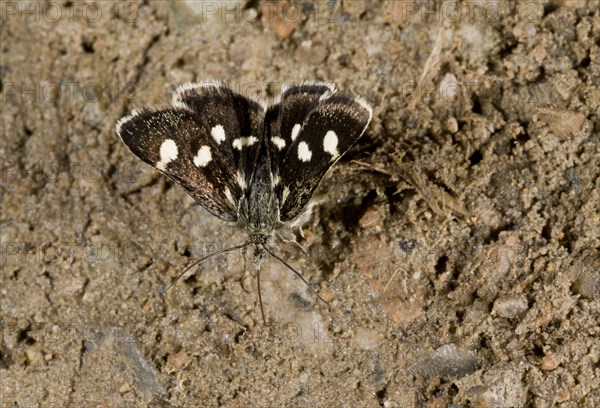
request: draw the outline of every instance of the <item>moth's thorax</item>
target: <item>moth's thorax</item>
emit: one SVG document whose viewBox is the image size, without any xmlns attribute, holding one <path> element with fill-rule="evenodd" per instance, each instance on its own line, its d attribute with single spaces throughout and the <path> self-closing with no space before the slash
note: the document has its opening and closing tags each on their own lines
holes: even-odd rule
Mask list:
<svg viewBox="0 0 600 408">
<path fill-rule="evenodd" d="M 279 203 L 275 193 L 269 167 L 266 160 L 261 160 L 257 165 L 251 181 L 248 185 L 247 189 L 240 202 L 239 209 L 239 221 L 251 238 L 252 242 L 266 244 L 272 235 L 273 231 L 281 227 L 282 225 L 279 212 Z"/>
</svg>

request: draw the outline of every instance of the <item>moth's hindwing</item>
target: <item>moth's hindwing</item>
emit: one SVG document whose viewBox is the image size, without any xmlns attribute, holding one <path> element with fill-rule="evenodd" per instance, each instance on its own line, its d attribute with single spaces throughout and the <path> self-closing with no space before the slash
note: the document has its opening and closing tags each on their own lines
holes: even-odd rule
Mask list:
<svg viewBox="0 0 600 408">
<path fill-rule="evenodd" d="M 280 202 L 281 221 L 290 221 L 299 215 L 310 199 L 315 189 L 327 171 L 363 134 L 371 119 L 372 110 L 368 103 L 361 98 L 347 93 L 338 93 L 332 85 L 321 83 L 310 85 L 302 85 L 289 87 L 284 90 L 280 104 L 269 109 L 266 121 L 275 120 L 280 126 L 268 123 L 264 126 L 271 131 L 268 137 L 273 146 L 273 138 L 281 137 L 286 145 L 281 149 L 271 149 L 273 169 L 277 183 L 275 188 Z"/>
<path fill-rule="evenodd" d="M 259 103 L 231 90 L 223 83 L 215 81 L 207 81 L 196 84 L 189 83 L 181 86 L 175 91 L 171 102 L 175 106 L 190 110 L 194 112 L 204 127 L 210 131 L 211 138 L 216 142 L 223 153 L 229 155 L 236 167 L 236 176 L 241 188 L 245 190 L 250 181 L 264 135 L 263 127 L 265 114 L 264 109 Z"/>
<path fill-rule="evenodd" d="M 265 121 L 265 127 L 269 136 L 267 141 L 274 172 L 281 164 L 289 148 L 298 135 L 301 127 L 308 114 L 319 104 L 319 99 L 331 94 L 336 90 L 334 85 L 326 82 L 311 82 L 298 85 L 284 85 L 280 98 L 280 102 L 269 107 Z"/>
</svg>

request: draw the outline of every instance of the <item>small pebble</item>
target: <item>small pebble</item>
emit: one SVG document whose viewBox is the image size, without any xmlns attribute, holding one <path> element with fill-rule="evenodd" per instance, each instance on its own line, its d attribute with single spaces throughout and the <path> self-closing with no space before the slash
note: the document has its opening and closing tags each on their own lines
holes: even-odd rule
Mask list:
<svg viewBox="0 0 600 408">
<path fill-rule="evenodd" d="M 516 317 L 520 315 L 524 312 L 528 310 L 528 306 L 527 301 L 523 296 L 504 296 L 496 299 L 493 306 L 492 315 L 496 315 L 507 318 L 512 318 Z"/>
<path fill-rule="evenodd" d="M 543 357 L 541 367 L 546 371 L 552 371 L 556 369 L 560 363 L 552 354 L 550 354 Z"/>
<path fill-rule="evenodd" d="M 189 357 L 186 352 L 182 351 L 181 352 L 174 354 L 169 355 L 167 359 L 167 364 L 173 368 L 178 369 L 178 370 L 182 368 L 186 365 L 189 360 Z"/>
</svg>

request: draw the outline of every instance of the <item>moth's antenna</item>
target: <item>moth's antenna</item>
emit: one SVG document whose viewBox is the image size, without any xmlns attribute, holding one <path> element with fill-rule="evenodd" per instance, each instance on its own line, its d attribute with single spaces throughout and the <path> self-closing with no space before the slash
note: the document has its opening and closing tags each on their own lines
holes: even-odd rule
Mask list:
<svg viewBox="0 0 600 408">
<path fill-rule="evenodd" d="M 261 312 L 263 323 L 266 327 L 266 322 L 263 305 L 261 293 L 260 278 L 260 273 L 261 269 L 259 263 L 256 264 L 257 278 L 257 286 L 259 301 Z"/>
<path fill-rule="evenodd" d="M 306 280 L 301 274 L 299 271 L 298 271 L 283 259 L 267 249 L 267 248 L 263 246 L 264 250 L 271 256 L 276 259 L 284 265 L 289 269 L 297 276 L 301 279 L 311 292 L 320 300 L 327 305 L 328 305 L 328 301 L 327 303 L 316 291 L 315 292 Z M 259 291 L 259 295 L 260 297 L 260 293 Z M 262 309 L 262 305 L 261 303 L 261 307 Z"/>
<path fill-rule="evenodd" d="M 182 272 L 162 293 L 165 293 L 173 286 L 192 268 L 196 266 L 205 260 L 218 255 L 236 250 L 245 248 L 250 245 L 250 242 L 243 243 L 244 244 L 216 251 L 201 258 L 195 261 Z"/>
<path fill-rule="evenodd" d="M 256 262 L 256 266 L 257 286 L 259 302 L 260 306 L 261 314 L 263 322 L 263 325 L 267 326 L 266 322 L 263 305 L 261 293 L 260 278 L 260 262 Z M 246 271 L 247 262 L 246 258 L 246 254 L 245 247 L 243 252 L 242 252 L 244 260 L 244 271 Z"/>
</svg>

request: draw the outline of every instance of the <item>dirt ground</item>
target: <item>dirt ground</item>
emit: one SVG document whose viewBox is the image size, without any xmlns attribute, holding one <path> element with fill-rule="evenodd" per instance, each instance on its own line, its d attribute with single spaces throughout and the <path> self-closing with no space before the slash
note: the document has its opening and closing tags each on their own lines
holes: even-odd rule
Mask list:
<svg viewBox="0 0 600 408">
<path fill-rule="evenodd" d="M 600 407 L 600 7 L 597 1 L 306 1 L 277 3 L 266 1 L 0 1 L 1 195 L 0 407 Z M 161 292 L 193 259 L 244 240 L 244 234 L 201 209 L 183 190 L 134 157 L 114 134 L 115 122 L 136 107 L 167 104 L 176 85 L 213 78 L 223 79 L 240 92 L 272 100 L 286 81 L 329 80 L 366 98 L 374 107 L 374 117 L 365 135 L 322 182 L 318 190 L 321 204 L 303 230 L 307 257 L 296 248 L 283 246 L 279 251 L 306 276 L 330 306 L 320 303 L 282 264 L 264 263 L 262 280 L 267 326 L 261 321 L 253 269 L 237 253 L 208 261 L 166 293 Z"/>
</svg>

